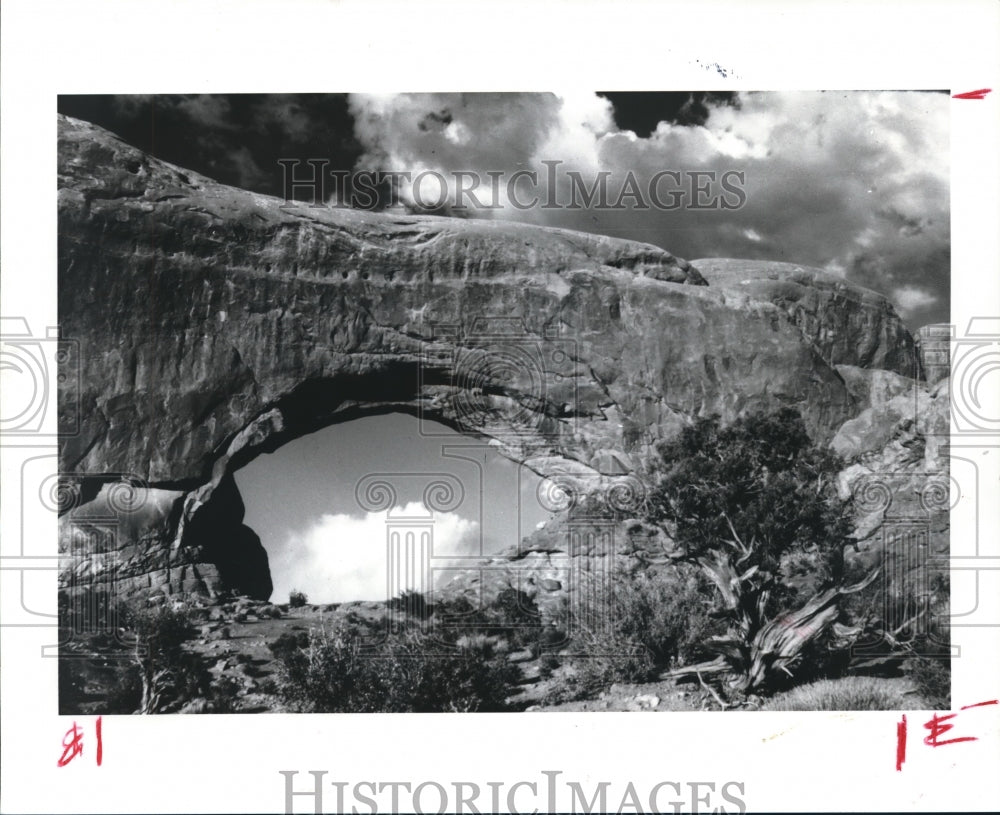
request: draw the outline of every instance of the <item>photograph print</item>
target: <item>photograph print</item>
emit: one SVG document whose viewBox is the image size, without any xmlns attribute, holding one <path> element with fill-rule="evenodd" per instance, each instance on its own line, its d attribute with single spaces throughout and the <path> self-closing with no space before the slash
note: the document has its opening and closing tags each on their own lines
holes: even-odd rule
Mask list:
<svg viewBox="0 0 1000 815">
<path fill-rule="evenodd" d="M 949 465 L 950 216 L 949 92 L 895 91 L 133 95 L 58 97 L 59 478 L 51 496 L 59 518 L 59 713 L 67 714 L 419 712 L 940 710 L 950 708 Z"/>
</svg>

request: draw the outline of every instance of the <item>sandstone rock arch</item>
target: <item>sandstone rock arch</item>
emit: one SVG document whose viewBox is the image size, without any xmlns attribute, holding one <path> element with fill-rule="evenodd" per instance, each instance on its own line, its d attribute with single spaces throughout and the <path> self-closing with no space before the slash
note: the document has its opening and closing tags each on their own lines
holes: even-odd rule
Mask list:
<svg viewBox="0 0 1000 815">
<path fill-rule="evenodd" d="M 59 170 L 59 312 L 63 336 L 78 347 L 80 388 L 60 395 L 80 415 L 79 432 L 61 439 L 60 460 L 67 496 L 61 527 L 61 547 L 72 554 L 63 585 L 114 578 L 122 594 L 230 589 L 261 597 L 271 590 L 257 535 L 242 525 L 243 507 L 231 473 L 258 454 L 331 423 L 385 410 L 411 412 L 494 442 L 500 451 L 540 472 L 619 478 L 630 466 L 641 475 L 658 440 L 672 434 L 692 415 L 717 413 L 728 419 L 757 406 L 796 405 L 816 438 L 827 440 L 861 408 L 835 365 L 888 366 L 908 375 L 919 370 L 912 339 L 885 299 L 841 284 L 833 298 L 821 272 L 800 273 L 786 286 L 748 287 L 723 276 L 711 286 L 692 265 L 652 246 L 597 236 L 495 221 L 395 216 L 290 203 L 225 186 L 145 155 L 95 126 L 61 116 Z M 105 551 L 94 544 L 93 529 L 113 518 L 114 541 Z M 137 506 L 114 507 L 123 476 Z M 829 342 L 831 327 L 863 333 L 851 342 Z M 740 276 L 763 274 L 766 264 L 740 266 Z M 848 315 L 833 321 L 826 312 L 834 307 Z M 770 269 L 767 280 L 793 272 Z"/>
</svg>

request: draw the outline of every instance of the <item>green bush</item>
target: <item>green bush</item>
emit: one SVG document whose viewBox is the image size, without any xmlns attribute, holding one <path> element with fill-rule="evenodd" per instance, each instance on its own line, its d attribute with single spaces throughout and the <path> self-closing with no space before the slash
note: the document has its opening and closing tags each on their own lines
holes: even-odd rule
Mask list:
<svg viewBox="0 0 1000 815">
<path fill-rule="evenodd" d="M 308 598 L 306 594 L 296 589 L 292 589 L 289 594 L 289 608 L 300 608 L 305 606 L 308 602 Z"/>
<path fill-rule="evenodd" d="M 431 607 L 422 593 L 412 590 L 406 590 L 400 595 L 389 600 L 387 605 L 391 609 L 404 612 L 408 616 L 415 619 L 424 620 L 430 616 L 431 612 Z"/>
<path fill-rule="evenodd" d="M 461 638 L 482 635 L 506 640 L 513 649 L 528 648 L 537 653 L 543 648 L 542 639 L 552 643 L 551 627 L 543 627 L 540 611 L 534 600 L 521 590 L 506 588 L 498 593 L 492 601 L 477 608 L 466 598 L 461 596 L 434 604 L 429 611 L 434 623 L 433 629 L 436 637 L 447 643 L 454 644 Z"/>
<path fill-rule="evenodd" d="M 935 657 L 923 656 L 915 656 L 903 662 L 903 672 L 920 695 L 929 709 L 942 710 L 951 709 L 951 662 L 948 656 Z"/>
<path fill-rule="evenodd" d="M 173 712 L 190 700 L 209 697 L 211 677 L 200 655 L 186 649 L 184 645 L 196 632 L 187 608 L 160 607 L 155 609 L 142 609 L 128 608 L 125 614 L 126 625 L 134 634 L 136 643 L 133 656 L 139 671 L 142 692 L 139 709 L 141 713 Z"/>
<path fill-rule="evenodd" d="M 643 573 L 616 581 L 612 595 L 602 604 L 594 618 L 604 622 L 599 628 L 582 620 L 574 620 L 573 652 L 580 655 L 573 658 L 574 682 L 579 696 L 589 696 L 616 683 L 640 683 L 654 680 L 663 671 L 676 664 L 688 664 L 704 655 L 703 644 L 708 637 L 725 629 L 724 623 L 712 615 L 712 588 L 693 566 L 680 564 L 665 575 L 651 575 Z"/>
<path fill-rule="evenodd" d="M 617 586 L 615 592 L 615 623 L 618 634 L 624 639 L 640 643 L 648 650 L 657 668 L 665 668 L 674 663 L 688 664 L 704 656 L 703 644 L 708 637 L 725 629 L 711 613 L 713 608 L 712 588 L 706 579 L 692 567 L 678 566 L 669 577 L 641 574 Z"/>
<path fill-rule="evenodd" d="M 640 643 L 607 633 L 585 632 L 574 639 L 574 650 L 581 654 L 573 657 L 570 663 L 573 671 L 569 679 L 577 698 L 589 698 L 617 683 L 641 683 L 655 680 L 657 673 L 656 666 L 649 650 Z"/>
<path fill-rule="evenodd" d="M 366 645 L 347 628 L 331 631 L 311 630 L 306 645 L 286 648 L 284 643 L 276 652 L 280 660 L 278 687 L 280 695 L 294 709 L 311 712 L 384 712 L 495 711 L 505 709 L 505 700 L 520 673 L 488 638 L 471 638 L 448 653 L 430 654 L 417 629 L 411 628 L 376 645 Z"/>
<path fill-rule="evenodd" d="M 749 413 L 724 427 L 717 417 L 699 418 L 675 439 L 661 446 L 658 482 L 650 497 L 648 519 L 664 526 L 690 563 L 698 565 L 714 584 L 715 607 L 728 624 L 725 634 L 708 643 L 724 659 L 744 690 L 777 685 L 783 672 L 801 666 L 809 641 L 821 639 L 840 613 L 837 605 L 844 578 L 843 549 L 849 534 L 849 509 L 837 494 L 836 477 L 844 463 L 828 449 L 812 444 L 799 412 L 786 407 L 773 413 Z M 823 620 L 819 628 L 798 628 L 799 639 L 784 638 L 778 620 L 797 620 L 800 612 Z"/>
</svg>

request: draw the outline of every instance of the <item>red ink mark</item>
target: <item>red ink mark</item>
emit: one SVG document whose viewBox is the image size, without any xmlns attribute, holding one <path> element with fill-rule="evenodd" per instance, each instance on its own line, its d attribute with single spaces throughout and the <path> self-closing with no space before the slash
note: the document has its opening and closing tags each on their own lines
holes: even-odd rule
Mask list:
<svg viewBox="0 0 1000 815">
<path fill-rule="evenodd" d="M 907 724 L 906 715 L 904 714 L 901 721 L 897 723 L 897 737 L 896 760 L 896 770 L 900 771 L 905 760 L 906 752 L 906 744 Z"/>
<path fill-rule="evenodd" d="M 98 715 L 96 722 L 96 726 L 95 726 L 97 742 L 96 755 L 96 760 L 97 766 L 101 766 L 103 758 L 102 727 L 102 717 Z"/>
<path fill-rule="evenodd" d="M 83 754 L 83 731 L 74 720 L 71 728 L 67 731 L 63 739 L 63 752 L 57 763 L 59 767 L 65 766 L 78 756 Z M 101 766 L 103 759 L 102 716 L 98 716 L 95 725 L 96 741 L 96 765 Z"/>
<path fill-rule="evenodd" d="M 977 737 L 961 737 L 939 741 L 938 738 L 952 729 L 953 725 L 946 722 L 959 714 L 954 713 L 946 716 L 939 716 L 935 713 L 932 719 L 924 724 L 924 728 L 929 730 L 930 734 L 924 738 L 924 743 L 930 746 L 937 747 L 960 742 L 964 742 L 977 740 Z"/>
<path fill-rule="evenodd" d="M 57 766 L 61 767 L 65 766 L 77 756 L 83 754 L 82 734 L 74 720 L 71 728 L 67 731 L 63 739 L 62 744 L 64 749 L 62 755 L 57 762 Z"/>
<path fill-rule="evenodd" d="M 953 94 L 952 98 L 959 99 L 966 99 L 981 100 L 985 98 L 986 94 L 990 93 L 991 89 L 987 88 L 957 94 Z"/>
<path fill-rule="evenodd" d="M 1000 700 L 992 700 L 968 705 L 962 707 L 961 710 L 966 710 L 972 708 L 991 705 L 997 705 L 1000 701 Z"/>
<path fill-rule="evenodd" d="M 979 737 L 969 736 L 946 739 L 940 738 L 954 727 L 949 721 L 959 715 L 957 712 L 944 715 L 935 714 L 922 726 L 930 732 L 924 739 L 924 744 L 934 747 L 938 747 L 963 742 L 977 741 Z M 897 723 L 896 766 L 896 770 L 900 771 L 906 757 L 907 722 L 904 714 L 901 721 Z M 1000 700 L 995 699 L 963 706 L 960 710 L 964 711 L 969 709 L 1000 704 Z"/>
</svg>

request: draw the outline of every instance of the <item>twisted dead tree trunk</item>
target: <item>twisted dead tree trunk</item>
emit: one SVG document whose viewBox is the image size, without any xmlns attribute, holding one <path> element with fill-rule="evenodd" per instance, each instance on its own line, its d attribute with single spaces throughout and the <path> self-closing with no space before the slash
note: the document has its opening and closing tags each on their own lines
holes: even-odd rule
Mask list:
<svg viewBox="0 0 1000 815">
<path fill-rule="evenodd" d="M 764 621 L 763 610 L 767 602 L 767 590 L 752 590 L 744 592 L 743 588 L 755 570 L 739 575 L 728 558 L 719 558 L 714 561 L 704 559 L 700 562 L 717 586 L 725 584 L 720 590 L 724 602 L 735 615 L 736 635 L 709 639 L 705 646 L 721 655 L 713 660 L 672 670 L 661 674 L 661 678 L 700 678 L 705 675 L 732 675 L 741 691 L 751 691 L 765 684 L 773 673 L 779 670 L 791 675 L 791 668 L 807 644 L 816 640 L 831 629 L 844 648 L 860 635 L 861 629 L 842 626 L 836 623 L 839 612 L 839 597 L 863 590 L 878 577 L 878 568 L 854 586 L 832 587 L 815 596 L 796 611 L 783 614 L 769 621 Z"/>
</svg>

